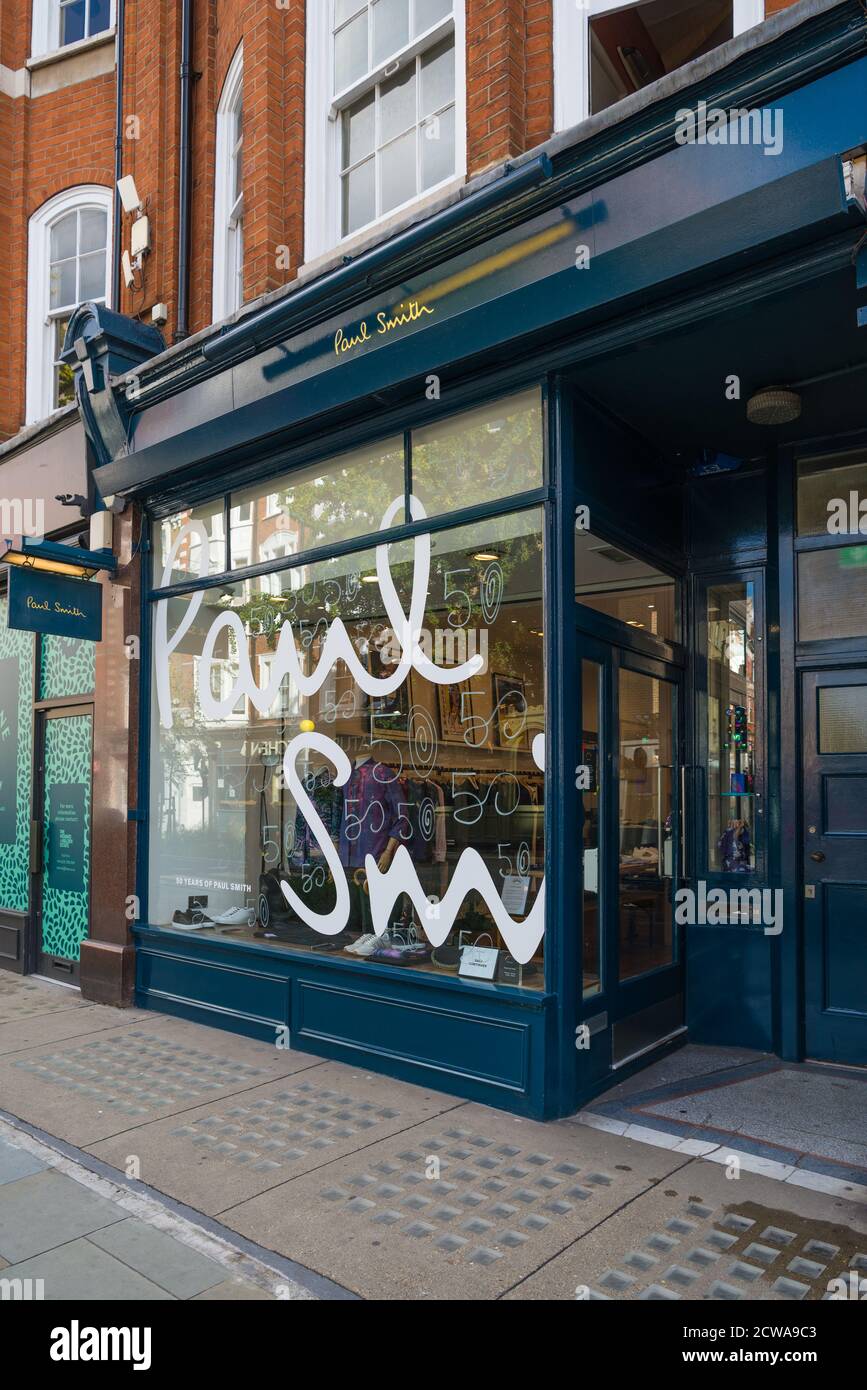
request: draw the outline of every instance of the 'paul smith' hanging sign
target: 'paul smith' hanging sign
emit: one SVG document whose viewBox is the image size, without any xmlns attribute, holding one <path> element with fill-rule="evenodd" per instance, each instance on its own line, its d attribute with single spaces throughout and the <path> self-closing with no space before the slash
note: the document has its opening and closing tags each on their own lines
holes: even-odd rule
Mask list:
<svg viewBox="0 0 867 1390">
<path fill-rule="evenodd" d="M 365 318 L 349 334 L 341 328 L 337 330 L 334 340 L 335 355 L 339 358 L 379 338 L 387 338 L 398 329 L 435 314 L 434 308 L 421 304 L 415 298 L 397 306 L 395 310 L 389 311 L 385 310 L 377 312 L 372 322 Z"/>
<path fill-rule="evenodd" d="M 10 567 L 8 622 L 10 628 L 99 642 L 102 637 L 102 587 L 98 584 L 24 567 Z"/>
</svg>

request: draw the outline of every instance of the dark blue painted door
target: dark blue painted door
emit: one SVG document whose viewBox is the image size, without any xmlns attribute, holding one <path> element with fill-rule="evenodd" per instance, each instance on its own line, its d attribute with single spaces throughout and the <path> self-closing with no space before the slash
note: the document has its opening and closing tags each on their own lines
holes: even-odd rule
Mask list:
<svg viewBox="0 0 867 1390">
<path fill-rule="evenodd" d="M 805 1046 L 808 1057 L 852 1063 L 867 1064 L 867 669 L 810 672 L 803 676 L 804 799 Z"/>
</svg>

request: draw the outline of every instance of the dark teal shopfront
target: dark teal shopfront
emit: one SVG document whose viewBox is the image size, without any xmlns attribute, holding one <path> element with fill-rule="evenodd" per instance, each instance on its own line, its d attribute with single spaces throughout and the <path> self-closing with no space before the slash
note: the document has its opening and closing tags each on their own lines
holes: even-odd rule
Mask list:
<svg viewBox="0 0 867 1390">
<path fill-rule="evenodd" d="M 867 497 L 867 205 L 867 16 L 854 0 L 720 53 L 695 79 L 557 139 L 395 239 L 137 367 L 135 392 L 108 385 L 113 337 L 100 336 L 100 310 L 84 305 L 69 324 L 68 355 L 108 367 L 77 385 L 103 494 L 141 504 L 151 540 L 143 606 L 138 871 L 136 1002 L 536 1116 L 560 1116 L 685 1039 L 856 1065 L 867 1064 L 867 526 L 856 504 L 841 529 L 827 526 L 833 499 Z M 784 146 L 678 144 L 677 112 L 702 100 L 727 112 L 773 106 L 785 128 Z"/>
</svg>

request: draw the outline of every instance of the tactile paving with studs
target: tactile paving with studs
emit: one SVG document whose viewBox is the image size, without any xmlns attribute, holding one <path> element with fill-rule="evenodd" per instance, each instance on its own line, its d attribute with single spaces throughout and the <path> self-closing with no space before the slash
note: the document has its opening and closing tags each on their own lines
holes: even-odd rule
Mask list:
<svg viewBox="0 0 867 1390">
<path fill-rule="evenodd" d="M 170 1130 L 173 1137 L 186 1138 L 204 1153 L 251 1167 L 256 1172 L 273 1172 L 354 1136 L 361 1140 L 378 1125 L 399 1118 L 399 1111 L 305 1082 L 280 1092 L 272 1098 L 262 1097 L 228 1105 L 221 1113 L 211 1113 Z"/>
<path fill-rule="evenodd" d="M 504 1143 L 464 1128 L 452 1127 L 386 1160 L 375 1163 L 321 1190 L 320 1198 L 343 1211 L 413 1240 L 429 1242 L 433 1249 L 474 1265 L 491 1265 L 523 1247 L 616 1181 L 615 1174 L 538 1151 Z"/>
<path fill-rule="evenodd" d="M 790 1213 L 776 1212 L 751 1201 L 732 1208 L 714 1207 L 695 1199 L 684 1202 L 678 1211 L 637 1245 L 619 1254 L 591 1285 L 579 1286 L 578 1296 L 590 1299 L 751 1301 L 757 1300 L 822 1300 L 830 1298 L 829 1283 L 840 1276 L 847 1280 L 851 1270 L 867 1276 L 867 1238 L 843 1226 L 813 1219 L 806 1221 Z"/>
<path fill-rule="evenodd" d="M 118 1112 L 132 1117 L 149 1115 L 166 1107 L 183 1108 L 205 1101 L 215 1092 L 231 1087 L 241 1088 L 271 1075 L 267 1070 L 188 1047 L 141 1030 L 132 1030 L 110 1040 L 96 1039 L 76 1048 L 17 1059 L 11 1064 L 38 1080 L 65 1088 L 69 1092 L 113 1108 Z"/>
</svg>

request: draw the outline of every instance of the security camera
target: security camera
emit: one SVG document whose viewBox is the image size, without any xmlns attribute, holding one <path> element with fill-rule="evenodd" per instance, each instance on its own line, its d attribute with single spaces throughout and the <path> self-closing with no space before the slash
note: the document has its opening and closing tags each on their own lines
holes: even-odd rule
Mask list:
<svg viewBox="0 0 867 1390">
<path fill-rule="evenodd" d="M 121 257 L 122 267 L 122 271 L 125 285 L 129 289 L 133 288 L 135 284 L 135 272 L 129 251 L 124 250 Z"/>
<path fill-rule="evenodd" d="M 140 211 L 143 205 L 137 191 L 133 175 L 126 175 L 117 181 L 117 189 L 125 212 L 131 214 Z"/>
<path fill-rule="evenodd" d="M 81 508 L 87 507 L 87 498 L 80 494 L 75 494 L 65 493 L 56 495 L 55 498 L 62 506 L 67 507 L 75 506 Z"/>
</svg>

